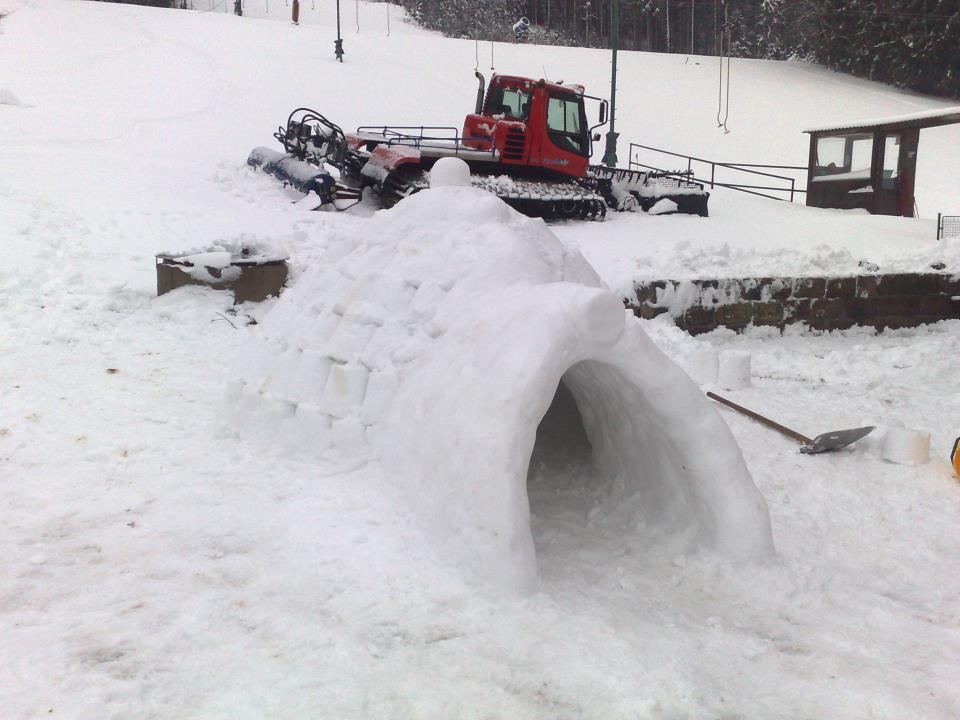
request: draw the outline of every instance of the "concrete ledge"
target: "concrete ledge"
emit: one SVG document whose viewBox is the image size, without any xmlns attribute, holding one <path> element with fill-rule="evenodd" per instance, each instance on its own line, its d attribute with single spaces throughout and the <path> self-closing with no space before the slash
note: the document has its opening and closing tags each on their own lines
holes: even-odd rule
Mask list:
<svg viewBox="0 0 960 720">
<path fill-rule="evenodd" d="M 234 256 L 227 267 L 205 266 L 191 261 L 190 256 L 178 257 L 161 255 L 156 257 L 157 291 L 158 296 L 185 285 L 204 285 L 217 289 L 233 291 L 235 304 L 246 302 L 259 302 L 271 296 L 278 296 L 285 284 L 287 277 L 286 259 L 256 257 L 248 258 L 241 255 Z"/>
<path fill-rule="evenodd" d="M 947 319 L 960 319 L 960 275 L 936 273 L 902 273 L 849 277 L 800 277 L 675 280 L 654 280 L 635 283 L 633 297 L 624 301 L 637 316 L 648 319 L 668 312 L 678 326 L 695 335 L 723 327 L 739 331 L 751 326 L 773 326 L 782 330 L 788 324 L 803 323 L 811 328 L 822 330 L 844 329 L 854 326 L 871 326 L 880 331 L 886 328 L 910 327 Z"/>
</svg>

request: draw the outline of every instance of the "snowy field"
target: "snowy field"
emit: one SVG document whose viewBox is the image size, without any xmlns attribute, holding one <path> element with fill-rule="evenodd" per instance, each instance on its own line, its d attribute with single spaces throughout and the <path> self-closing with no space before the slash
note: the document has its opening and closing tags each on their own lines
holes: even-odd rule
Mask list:
<svg viewBox="0 0 960 720">
<path fill-rule="evenodd" d="M 79 2 L 0 0 L 0 119 L 0 607 L 0 717 L 100 719 L 378 718 L 951 719 L 960 716 L 960 492 L 945 459 L 960 428 L 960 322 L 885 333 L 718 332 L 692 339 L 660 320 L 640 324 L 682 366 L 694 348 L 750 351 L 754 386 L 731 397 L 807 434 L 874 423 L 879 431 L 847 452 L 817 457 L 799 456 L 794 443 L 723 409 L 770 514 L 778 556 L 768 563 L 737 565 L 709 552 L 650 545 L 628 527 L 617 533 L 588 519 L 592 467 L 578 443 L 536 446 L 528 485 L 541 587 L 530 596 L 506 599 L 469 585 L 410 520 L 386 467 L 240 439 L 222 407 L 237 354 L 276 301 L 234 309 L 228 294 L 190 288 L 155 298 L 154 254 L 222 243 L 256 242 L 290 254 L 294 282 L 340 233 L 362 232 L 373 208 L 346 214 L 311 213 L 243 161 L 297 105 L 313 105 L 345 126 L 377 122 L 459 124 L 474 96 L 475 44 L 439 38 L 403 23 L 395 7 L 388 38 L 384 5 L 359 4 L 360 33 L 345 14 L 346 64 L 332 61 L 332 2 L 302 3 L 303 26 L 278 21 L 279 1 L 259 18 Z M 923 133 L 917 187 L 924 221 L 807 210 L 717 192 L 709 219 L 617 215 L 610 223 L 553 226 L 563 241 L 580 249 L 614 290 L 639 277 L 856 271 L 861 258 L 891 269 L 918 269 L 939 260 L 960 271 L 958 243 L 935 243 L 931 214 L 960 211 L 960 182 L 955 171 L 960 130 L 947 128 Z M 797 64 L 737 62 L 730 135 L 715 130 L 715 68 L 709 59 L 624 53 L 619 125 L 623 138 L 727 161 L 803 163 L 807 125 L 936 107 L 940 103 Z M 597 51 L 496 45 L 497 69 L 584 82 L 591 93 L 606 93 L 609 56 Z M 881 460 L 878 438 L 895 425 L 931 431 L 931 462 L 913 468 Z M 480 68 L 489 71 L 490 44 L 480 46 Z"/>
</svg>

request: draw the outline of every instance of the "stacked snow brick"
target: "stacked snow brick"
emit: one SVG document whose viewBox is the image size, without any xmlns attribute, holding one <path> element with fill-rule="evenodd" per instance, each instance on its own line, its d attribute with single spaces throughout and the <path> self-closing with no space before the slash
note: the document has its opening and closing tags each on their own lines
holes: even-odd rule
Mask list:
<svg viewBox="0 0 960 720">
<path fill-rule="evenodd" d="M 238 366 L 240 421 L 246 428 L 284 443 L 321 449 L 331 446 L 354 449 L 366 440 L 366 431 L 387 412 L 403 366 L 423 354 L 430 342 L 442 333 L 442 327 L 430 321 L 453 282 L 442 285 L 422 277 L 440 268 L 411 267 L 409 261 L 418 259 L 418 252 L 401 241 L 393 247 L 384 239 L 358 242 L 349 249 L 342 240 L 322 266 L 307 269 L 295 286 L 289 289 L 260 326 Z"/>
</svg>

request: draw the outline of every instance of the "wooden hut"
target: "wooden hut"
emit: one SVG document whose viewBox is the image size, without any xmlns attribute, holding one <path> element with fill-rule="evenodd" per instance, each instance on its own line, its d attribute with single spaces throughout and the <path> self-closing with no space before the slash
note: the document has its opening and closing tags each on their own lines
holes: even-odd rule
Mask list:
<svg viewBox="0 0 960 720">
<path fill-rule="evenodd" d="M 917 154 L 920 130 L 924 128 L 960 123 L 960 107 L 952 107 L 877 120 L 853 122 L 810 129 L 804 131 L 810 134 L 807 193 L 807 206 L 846 209 L 863 208 L 874 214 L 914 217 L 914 190 Z"/>
</svg>

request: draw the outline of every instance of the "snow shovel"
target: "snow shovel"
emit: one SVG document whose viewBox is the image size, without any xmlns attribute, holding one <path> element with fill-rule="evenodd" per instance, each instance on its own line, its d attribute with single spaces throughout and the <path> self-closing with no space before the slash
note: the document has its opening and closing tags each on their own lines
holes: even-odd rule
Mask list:
<svg viewBox="0 0 960 720">
<path fill-rule="evenodd" d="M 876 427 L 872 426 L 829 432 L 819 435 L 812 439 L 734 403 L 711 392 L 706 392 L 708 397 L 737 411 L 801 443 L 800 452 L 807 454 L 816 454 L 838 450 L 852 444 L 869 434 Z"/>
</svg>

